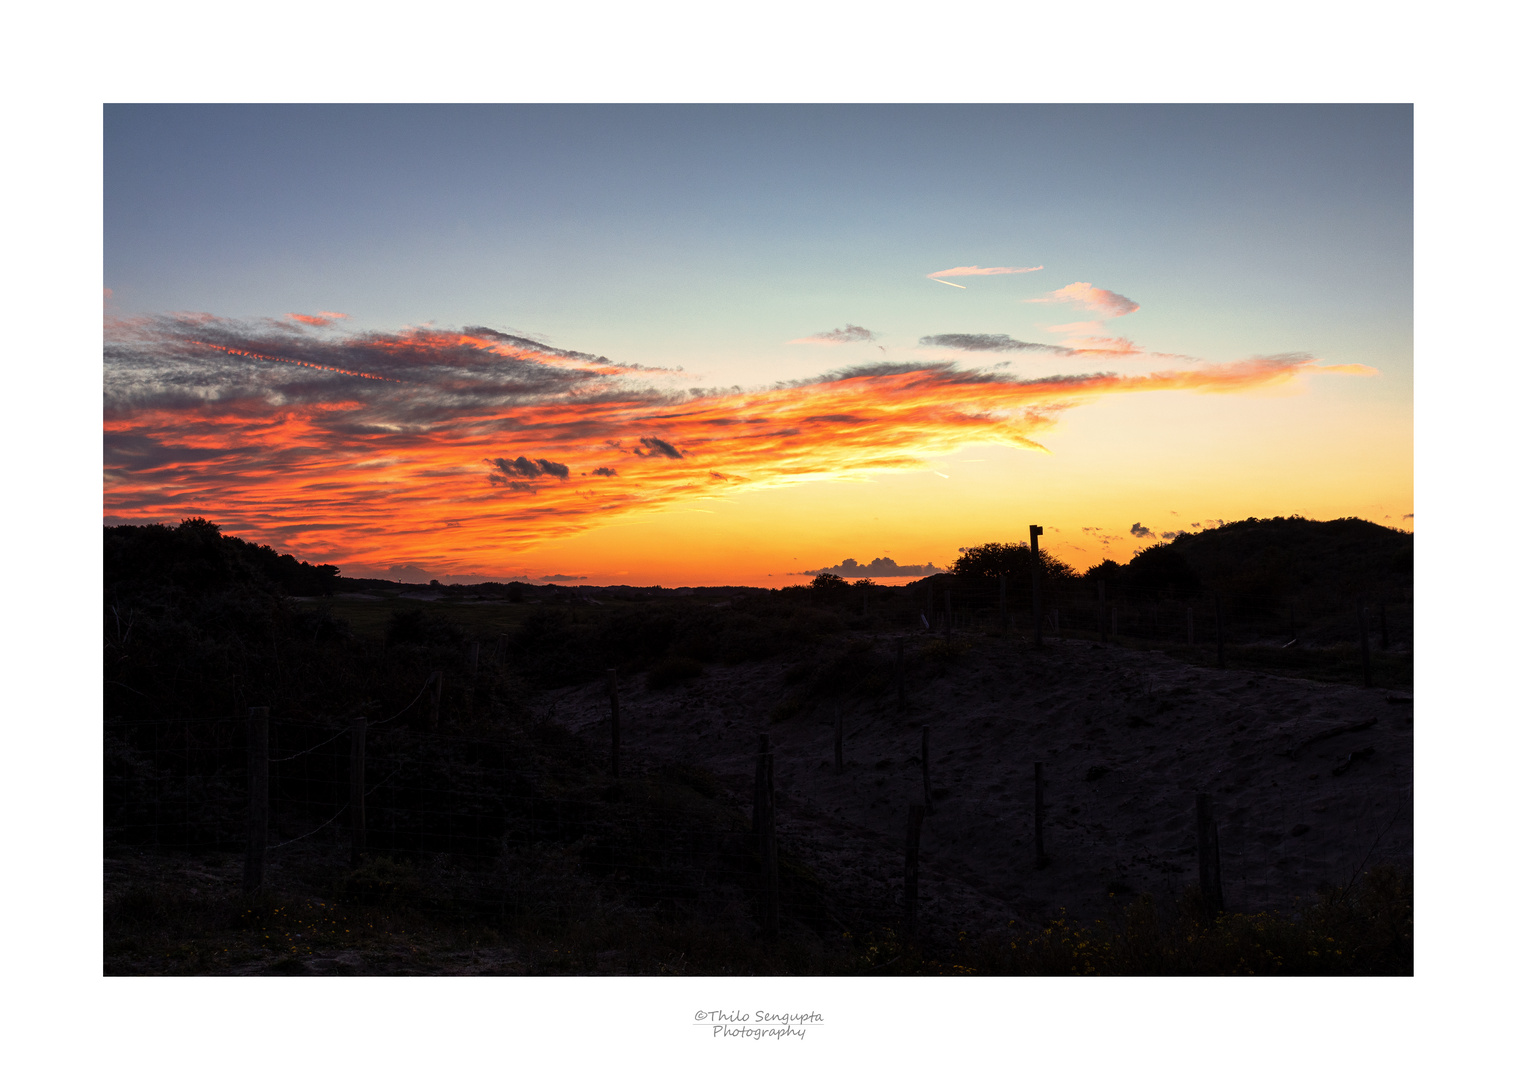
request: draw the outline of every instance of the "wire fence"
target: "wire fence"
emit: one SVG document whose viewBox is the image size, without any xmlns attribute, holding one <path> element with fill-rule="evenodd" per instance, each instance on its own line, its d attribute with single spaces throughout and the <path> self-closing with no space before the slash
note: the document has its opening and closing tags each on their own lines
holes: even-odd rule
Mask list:
<svg viewBox="0 0 1517 1080">
<path fill-rule="evenodd" d="M 607 785 L 602 762 L 588 757 L 564 730 L 541 725 L 530 735 L 482 723 L 458 730 L 432 726 L 423 691 L 407 710 L 372 724 L 358 717 L 344 725 L 260 714 L 106 722 L 105 833 L 107 850 L 152 848 L 246 856 L 243 887 L 250 892 L 264 886 L 264 856 L 309 856 L 359 867 L 389 856 L 388 873 L 408 861 L 444 857 L 472 870 L 465 904 L 486 909 L 575 907 L 575 898 L 564 896 L 566 876 L 553 883 L 552 851 L 572 850 L 576 867 L 640 908 L 690 914 L 715 902 L 746 904 L 754 890 L 761 844 L 752 819 L 720 800 L 710 776 L 657 769 Z M 538 880 L 537 896 L 520 887 L 526 879 Z M 258 800 L 259 776 L 266 776 L 267 799 Z M 399 886 L 376 880 L 367 884 L 382 891 Z M 436 895 L 435 881 L 416 891 Z"/>
<path fill-rule="evenodd" d="M 1336 597 L 1307 597 L 1293 600 L 1212 594 L 1177 595 L 1173 590 L 1061 583 L 1045 586 L 1035 600 L 1024 583 L 1012 588 L 1001 578 L 957 580 L 918 591 L 913 601 L 875 599 L 874 611 L 897 629 L 1003 631 L 1021 634 L 1106 641 L 1128 644 L 1215 646 L 1219 639 L 1227 645 L 1317 649 L 1366 646 L 1379 651 L 1408 651 L 1412 645 L 1413 607 L 1410 595 L 1387 595 L 1346 601 Z M 870 600 L 853 601 L 867 613 Z"/>
</svg>

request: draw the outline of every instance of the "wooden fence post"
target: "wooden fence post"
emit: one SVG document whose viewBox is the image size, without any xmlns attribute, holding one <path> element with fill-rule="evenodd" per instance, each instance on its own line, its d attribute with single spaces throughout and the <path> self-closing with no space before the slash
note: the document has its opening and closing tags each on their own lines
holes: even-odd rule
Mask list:
<svg viewBox="0 0 1517 1080">
<path fill-rule="evenodd" d="M 777 818 L 774 785 L 774 754 L 772 749 L 767 755 L 765 768 L 768 812 L 767 820 L 766 865 L 766 884 L 768 895 L 769 923 L 769 937 L 772 942 L 778 937 L 779 893 L 779 882 L 777 848 Z"/>
<path fill-rule="evenodd" d="M 776 820 L 774 800 L 774 757 L 767 734 L 760 736 L 760 750 L 757 769 L 755 798 L 755 828 L 760 848 L 762 911 L 762 931 L 766 942 L 774 943 L 778 935 L 778 877 Z"/>
<path fill-rule="evenodd" d="M 1108 640 L 1108 624 L 1106 616 L 1105 585 L 1104 581 L 1097 580 L 1097 617 L 1099 642 L 1105 644 Z"/>
<path fill-rule="evenodd" d="M 365 717 L 357 717 L 352 721 L 350 749 L 350 797 L 349 802 L 351 833 L 351 849 L 350 864 L 355 867 L 359 865 L 366 843 L 366 822 L 364 800 L 366 737 L 367 721 Z"/>
<path fill-rule="evenodd" d="M 930 780 L 929 753 L 929 726 L 924 724 L 921 730 L 921 756 L 922 778 L 924 790 L 924 804 L 927 812 L 932 812 L 933 804 Z"/>
<path fill-rule="evenodd" d="M 471 641 L 469 647 L 468 656 L 471 672 L 471 679 L 477 679 L 480 650 L 480 643 L 477 641 Z"/>
<path fill-rule="evenodd" d="M 1379 605 L 1380 627 L 1380 649 L 1386 652 L 1389 648 L 1389 640 L 1386 604 L 1382 601 Z"/>
<path fill-rule="evenodd" d="M 904 638 L 897 640 L 896 670 L 897 682 L 897 701 L 898 711 L 904 711 L 906 706 L 904 660 Z"/>
<path fill-rule="evenodd" d="M 1034 815 L 1035 863 L 1038 868 L 1046 867 L 1048 860 L 1044 845 L 1045 802 L 1044 795 L 1044 764 L 1036 761 L 1034 769 Z"/>
<path fill-rule="evenodd" d="M 1000 630 L 1003 635 L 1008 632 L 1007 591 L 1007 575 L 1003 573 L 998 575 L 999 587 L 999 604 Z"/>
<path fill-rule="evenodd" d="M 765 781 L 764 764 L 766 756 L 769 752 L 770 736 L 766 733 L 759 736 L 759 748 L 757 758 L 753 807 L 753 831 L 756 837 L 762 837 L 766 812 L 766 800 L 767 790 Z"/>
<path fill-rule="evenodd" d="M 919 804 L 910 804 L 908 811 L 908 817 L 905 860 L 904 889 L 906 935 L 908 940 L 916 938 L 917 924 L 920 834 L 925 808 Z"/>
<path fill-rule="evenodd" d="M 611 746 L 611 774 L 613 778 L 619 778 L 620 752 L 620 735 L 619 702 L 616 674 L 616 669 L 607 669 L 607 683 L 610 702 Z"/>
<path fill-rule="evenodd" d="M 1365 604 L 1362 599 L 1357 605 L 1363 683 L 1366 688 L 1372 687 L 1370 659 L 1370 652 Z"/>
<path fill-rule="evenodd" d="M 1217 664 L 1220 669 L 1226 669 L 1224 626 L 1222 597 L 1218 593 L 1214 598 L 1217 644 Z"/>
<path fill-rule="evenodd" d="M 438 728 L 440 721 L 440 710 L 442 699 L 443 678 L 441 671 L 434 671 L 432 675 L 433 691 L 430 703 L 430 724 L 433 729 Z"/>
<path fill-rule="evenodd" d="M 1194 628 L 1194 611 L 1192 606 L 1186 606 L 1186 644 L 1193 647 L 1195 643 Z"/>
<path fill-rule="evenodd" d="M 944 637 L 945 643 L 951 643 L 952 635 L 952 622 L 951 591 L 945 586 L 945 604 Z"/>
<path fill-rule="evenodd" d="M 253 707 L 249 709 L 247 726 L 248 758 L 247 848 L 245 854 L 243 881 L 244 892 L 252 892 L 262 887 L 264 875 L 264 862 L 268 831 L 269 787 L 269 707 Z"/>
<path fill-rule="evenodd" d="M 1053 631 L 1055 638 L 1061 638 L 1059 611 L 1058 607 L 1051 610 Z"/>
<path fill-rule="evenodd" d="M 836 772 L 840 773 L 843 768 L 843 723 L 840 706 L 835 706 L 834 729 L 834 767 Z"/>
<path fill-rule="evenodd" d="M 1044 533 L 1043 527 L 1036 525 L 1030 525 L 1030 550 L 1032 557 L 1032 595 L 1033 617 L 1033 645 L 1041 649 L 1042 643 L 1041 576 L 1041 564 L 1038 546 L 1038 536 Z"/>
<path fill-rule="evenodd" d="M 1217 827 L 1211 795 L 1198 793 L 1196 797 L 1197 847 L 1200 891 L 1208 918 L 1213 918 L 1224 909 L 1221 885 L 1220 852 Z"/>
</svg>

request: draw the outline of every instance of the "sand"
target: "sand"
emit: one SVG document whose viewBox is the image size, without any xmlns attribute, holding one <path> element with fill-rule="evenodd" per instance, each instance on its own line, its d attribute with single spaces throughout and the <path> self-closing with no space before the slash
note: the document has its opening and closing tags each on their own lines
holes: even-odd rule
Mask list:
<svg viewBox="0 0 1517 1080">
<path fill-rule="evenodd" d="M 886 920 L 901 909 L 907 807 L 924 799 L 920 754 L 922 725 L 929 725 L 933 806 L 921 833 L 922 920 L 944 930 L 979 933 L 1015 919 L 1035 921 L 1065 911 L 1074 918 L 1101 918 L 1142 891 L 1168 902 L 1196 881 L 1195 794 L 1209 792 L 1216 803 L 1225 902 L 1232 911 L 1287 910 L 1313 899 L 1319 886 L 1346 883 L 1363 867 L 1385 862 L 1411 867 L 1412 702 L 1408 694 L 1239 671 L 1192 667 L 1157 653 L 1054 639 L 1037 651 L 1021 640 L 959 634 L 969 648 L 938 677 L 908 685 L 908 708 L 898 713 L 894 689 L 868 701 L 843 701 L 845 768 L 833 769 L 833 704 L 826 701 L 781 722 L 767 716 L 786 694 L 784 661 L 707 666 L 704 676 L 664 691 L 648 691 L 642 676 L 625 677 L 620 691 L 624 761 L 633 770 L 681 760 L 708 768 L 747 805 L 751 801 L 758 734 L 768 731 L 774 744 L 778 835 L 822 877 L 835 908 L 855 921 Z M 590 685 L 561 695 L 555 718 L 608 747 L 609 710 L 603 685 Z M 1045 868 L 1035 866 L 1033 836 L 1033 771 L 1043 761 L 1046 780 Z M 893 658 L 896 637 L 881 635 L 874 648 Z M 906 638 L 909 651 L 932 640 L 916 633 Z"/>
</svg>

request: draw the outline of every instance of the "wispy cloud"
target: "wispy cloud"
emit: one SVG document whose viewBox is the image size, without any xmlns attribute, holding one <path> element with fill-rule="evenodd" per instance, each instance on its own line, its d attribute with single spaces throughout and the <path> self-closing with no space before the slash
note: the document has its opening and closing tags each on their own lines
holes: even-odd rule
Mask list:
<svg viewBox="0 0 1517 1080">
<path fill-rule="evenodd" d="M 926 276 L 933 279 L 974 276 L 992 276 L 1027 273 L 1045 269 L 1042 265 L 1032 267 L 994 267 L 960 266 L 934 272 Z"/>
<path fill-rule="evenodd" d="M 926 336 L 919 339 L 919 346 L 948 348 L 966 351 L 991 352 L 1045 352 L 1060 355 L 1074 355 L 1076 350 L 1061 346 L 1021 341 L 1004 334 L 979 334 L 954 333 Z"/>
<path fill-rule="evenodd" d="M 1379 370 L 1371 366 L 1356 363 L 1354 364 L 1330 365 L 1315 365 L 1312 370 L 1359 377 L 1376 376 L 1380 374 Z"/>
<path fill-rule="evenodd" d="M 791 340 L 786 344 L 809 344 L 832 345 L 873 342 L 879 336 L 871 330 L 852 324 L 847 324 L 843 328 L 817 333 L 809 336 Z"/>
<path fill-rule="evenodd" d="M 501 553 L 708 495 L 716 484 L 724 492 L 916 469 L 972 444 L 996 443 L 1033 450 L 1065 411 L 1110 395 L 1159 390 L 1231 394 L 1289 381 L 1318 362 L 1309 354 L 1293 353 L 1133 375 L 1102 372 L 1030 378 L 947 362 L 876 362 L 758 389 L 689 390 L 670 374 L 547 346 L 484 328 L 361 333 L 304 329 L 279 320 L 247 323 L 202 314 L 109 323 L 105 361 L 105 508 L 107 521 L 170 521 L 197 514 L 212 517 L 232 532 L 339 565 L 428 567 L 433 575 L 504 572 Z"/>
<path fill-rule="evenodd" d="M 1111 357 L 1134 357 L 1150 355 L 1127 338 L 1098 337 L 1070 337 L 1061 344 L 1073 355 L 1092 356 L 1101 355 Z"/>
<path fill-rule="evenodd" d="M 294 313 L 287 313 L 286 318 L 301 324 L 317 327 L 326 327 L 331 325 L 336 321 L 348 318 L 348 314 L 335 312 L 322 311 L 317 315 L 310 315 Z"/>
<path fill-rule="evenodd" d="M 1077 305 L 1093 311 L 1097 311 L 1108 317 L 1119 317 L 1139 310 L 1139 305 L 1126 297 L 1108 290 L 1097 288 L 1088 282 L 1074 282 L 1043 297 L 1027 299 L 1026 303 L 1068 303 Z"/>
<path fill-rule="evenodd" d="M 918 341 L 919 347 L 940 347 L 972 352 L 1023 353 L 1042 353 L 1055 356 L 1101 360 L 1121 359 L 1126 360 L 1142 358 L 1165 361 L 1180 360 L 1193 361 L 1197 358 L 1175 354 L 1150 352 L 1126 338 L 1102 337 L 1070 337 L 1057 345 L 1022 341 L 1003 334 L 956 333 L 925 336 Z"/>
</svg>

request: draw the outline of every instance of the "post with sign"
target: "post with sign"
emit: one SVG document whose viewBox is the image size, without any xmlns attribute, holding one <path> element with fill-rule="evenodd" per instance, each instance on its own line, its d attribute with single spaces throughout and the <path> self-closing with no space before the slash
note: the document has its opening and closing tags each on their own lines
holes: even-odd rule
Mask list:
<svg viewBox="0 0 1517 1080">
<path fill-rule="evenodd" d="M 1032 573 L 1033 643 L 1035 647 L 1042 647 L 1042 631 L 1041 586 L 1042 569 L 1037 538 L 1044 533 L 1040 525 L 1030 525 L 1030 550 L 1032 557 Z"/>
</svg>

